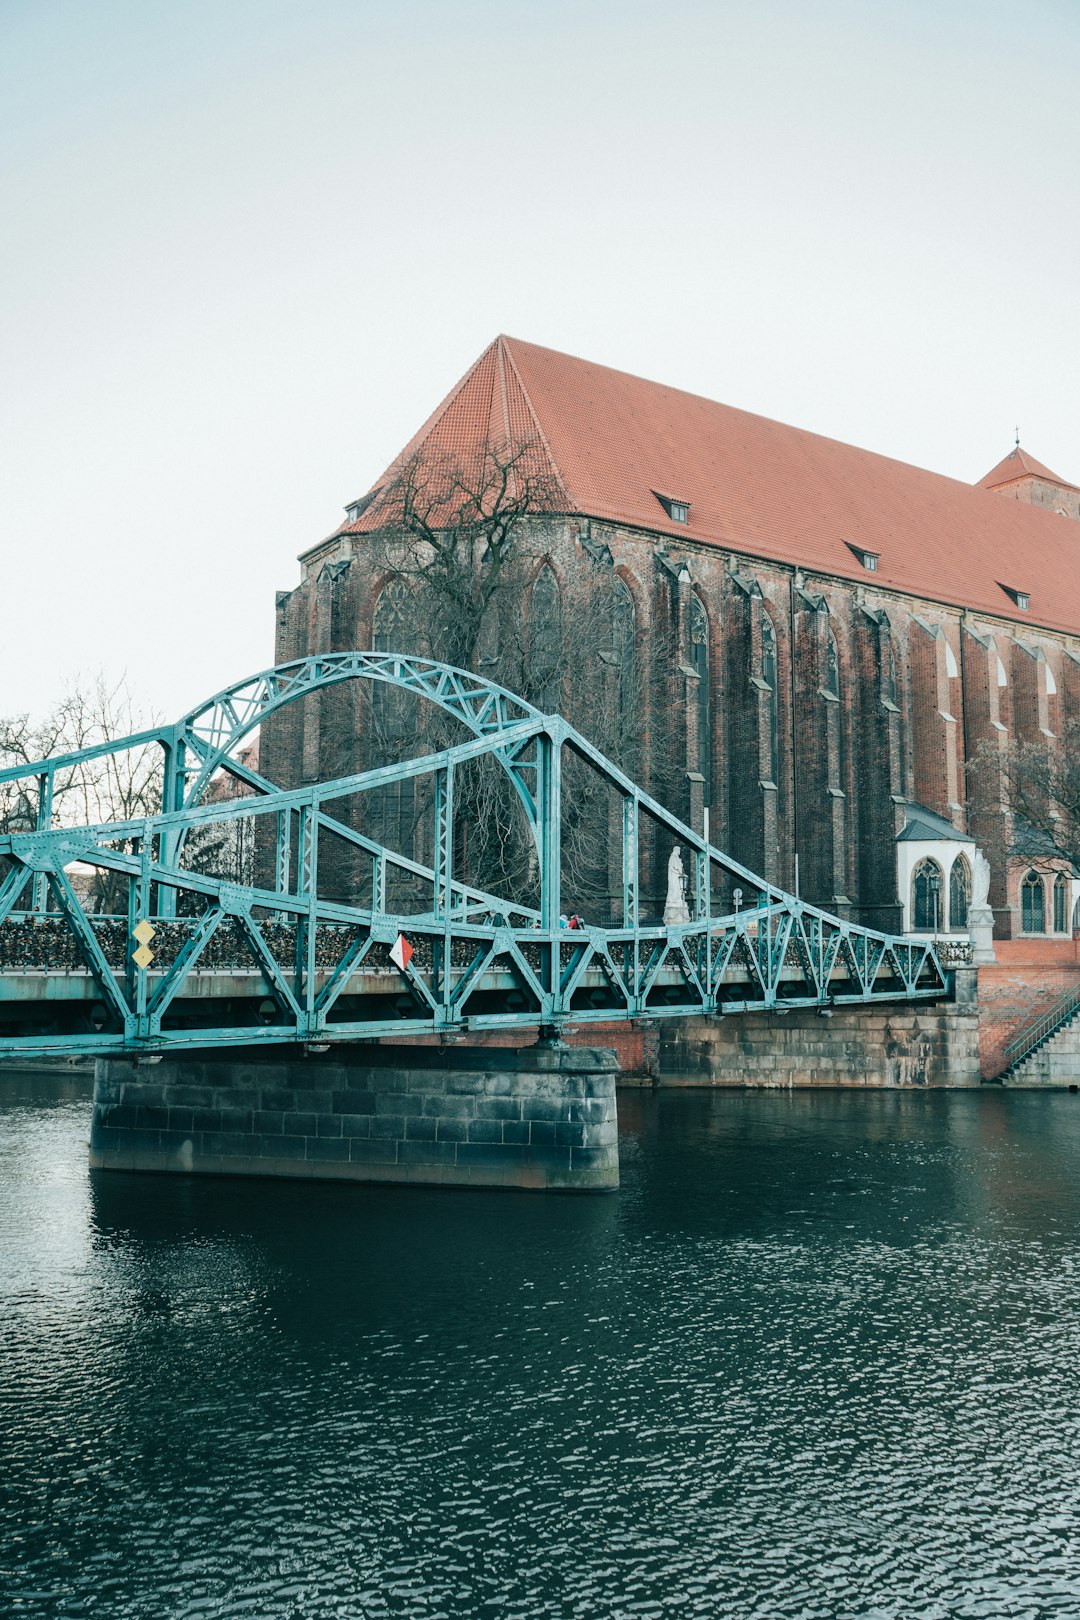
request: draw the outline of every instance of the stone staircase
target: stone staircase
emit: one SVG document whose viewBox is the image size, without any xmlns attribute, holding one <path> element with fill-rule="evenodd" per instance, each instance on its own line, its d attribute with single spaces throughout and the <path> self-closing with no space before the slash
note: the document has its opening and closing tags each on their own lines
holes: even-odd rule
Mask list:
<svg viewBox="0 0 1080 1620">
<path fill-rule="evenodd" d="M 1077 1088 L 1080 1084 L 1080 987 L 1072 989 L 1011 1039 L 1004 1050 L 1009 1064 L 999 1078 L 1001 1084 L 1010 1087 L 1045 1088 Z"/>
</svg>

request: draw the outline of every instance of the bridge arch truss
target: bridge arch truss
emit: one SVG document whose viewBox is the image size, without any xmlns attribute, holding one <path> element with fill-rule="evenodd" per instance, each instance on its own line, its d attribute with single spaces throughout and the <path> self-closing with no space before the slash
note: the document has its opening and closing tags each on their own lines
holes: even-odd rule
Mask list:
<svg viewBox="0 0 1080 1620">
<path fill-rule="evenodd" d="M 569 723 L 466 671 L 404 654 L 348 652 L 297 660 L 241 681 L 169 726 L 0 773 L 0 783 L 22 781 L 36 794 L 36 826 L 0 837 L 0 1054 L 156 1052 L 173 1048 L 337 1041 L 665 1017 L 940 997 L 949 990 L 949 975 L 932 940 L 881 934 L 828 914 L 767 883 L 712 845 L 635 784 Z M 466 739 L 439 752 L 300 787 L 279 787 L 245 764 L 239 751 L 257 727 L 286 705 L 347 680 L 385 683 L 435 704 L 462 723 Z M 561 928 L 563 763 L 568 749 L 601 777 L 622 806 L 622 918 L 619 927 Z M 464 765 L 491 755 L 512 784 L 534 841 L 538 896 L 535 907 L 468 885 L 455 872 L 455 781 Z M 53 825 L 52 808 L 59 774 L 88 761 L 152 744 L 163 749 L 162 808 L 153 816 L 74 827 Z M 335 813 L 335 805 L 409 778 L 430 777 L 435 810 L 432 865 L 387 847 Z M 689 921 L 670 926 L 643 917 L 641 838 L 645 819 L 688 853 Z M 266 856 L 256 882 L 234 883 L 196 869 L 184 852 L 194 833 L 250 823 Z M 319 839 L 345 841 L 371 868 L 365 904 L 320 888 Z M 110 876 L 127 906 L 107 917 L 91 912 L 70 875 L 73 862 Z M 406 915 L 386 909 L 389 872 L 405 873 L 426 900 Z M 222 772 L 241 783 L 246 798 L 215 797 Z M 734 911 L 716 903 L 735 883 L 749 902 Z"/>
</svg>

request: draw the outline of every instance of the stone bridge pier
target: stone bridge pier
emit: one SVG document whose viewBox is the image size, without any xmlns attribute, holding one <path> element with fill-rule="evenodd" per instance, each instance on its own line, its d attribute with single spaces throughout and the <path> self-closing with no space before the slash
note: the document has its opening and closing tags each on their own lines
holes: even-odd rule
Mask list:
<svg viewBox="0 0 1080 1620">
<path fill-rule="evenodd" d="M 619 1182 L 615 1053 L 606 1049 L 539 1045 L 521 1049 L 336 1044 L 323 1054 L 283 1047 L 251 1051 L 197 1051 L 178 1056 L 102 1059 L 97 1062 L 90 1150 L 91 1168 L 548 1190 L 616 1190 Z"/>
</svg>

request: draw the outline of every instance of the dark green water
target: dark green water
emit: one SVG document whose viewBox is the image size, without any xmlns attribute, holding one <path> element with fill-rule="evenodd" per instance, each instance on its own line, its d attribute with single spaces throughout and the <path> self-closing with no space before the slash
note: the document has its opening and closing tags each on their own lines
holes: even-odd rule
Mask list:
<svg viewBox="0 0 1080 1620">
<path fill-rule="evenodd" d="M 1056 1095 L 673 1094 L 622 1098 L 624 1189 L 618 1197 L 576 1198 L 88 1175 L 88 1097 L 81 1085 L 0 1075 L 0 1612 L 17 1616 L 494 1617 L 704 1616 L 743 1619 L 1080 1615 L 1080 1098 Z"/>
</svg>

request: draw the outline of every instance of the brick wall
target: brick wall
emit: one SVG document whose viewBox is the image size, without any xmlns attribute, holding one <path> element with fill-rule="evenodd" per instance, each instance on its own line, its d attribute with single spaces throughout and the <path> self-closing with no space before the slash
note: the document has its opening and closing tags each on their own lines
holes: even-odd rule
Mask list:
<svg viewBox="0 0 1080 1620">
<path fill-rule="evenodd" d="M 995 942 L 996 962 L 978 968 L 979 1035 L 981 1068 L 985 1079 L 996 1079 L 1006 1067 L 1004 1049 L 1011 1038 L 1051 1008 L 1058 999 L 1080 985 L 1080 939 L 1038 940 L 1021 938 Z"/>
<path fill-rule="evenodd" d="M 567 1025 L 561 1036 L 569 1046 L 599 1048 L 614 1051 L 620 1070 L 620 1084 L 653 1083 L 658 1073 L 660 1035 L 656 1023 L 642 1024 L 620 1022 Z M 539 1028 L 469 1032 L 467 1045 L 483 1049 L 527 1048 L 539 1038 Z M 409 1044 L 436 1046 L 440 1043 L 438 1036 L 423 1036 Z"/>
<path fill-rule="evenodd" d="M 1038 736 L 1080 715 L 1080 640 L 893 594 L 876 584 L 809 576 L 785 564 L 595 521 L 538 519 L 536 547 L 548 557 L 570 612 L 576 581 L 622 577 L 634 596 L 638 637 L 671 641 L 670 700 L 642 718 L 646 744 L 642 775 L 648 779 L 649 738 L 676 727 L 687 768 L 699 759 L 696 679 L 692 679 L 688 602 L 695 592 L 705 607 L 710 630 L 709 683 L 712 830 L 716 842 L 761 875 L 792 889 L 797 843 L 805 897 L 827 906 L 846 894 L 854 919 L 888 929 L 899 926 L 893 840 L 907 799 L 920 797 L 965 828 L 964 766 L 982 744 L 1003 749 L 1017 732 Z M 373 610 L 387 579 L 359 537 L 342 537 L 307 555 L 303 581 L 278 601 L 277 658 L 371 644 Z M 263 757 L 268 775 L 285 781 L 333 773 L 331 735 L 354 739 L 353 769 L 367 763 L 365 700 L 346 710 L 338 696 L 285 710 L 266 726 Z M 990 858 L 999 935 L 1015 932 L 1004 885 L 1004 855 L 1013 837 L 998 781 L 990 780 L 990 805 L 972 830 Z M 777 784 L 766 787 L 769 699 L 761 684 L 761 627 L 766 611 L 777 635 Z M 840 696 L 833 706 L 821 698 L 823 650 L 830 634 L 836 645 Z M 660 904 L 668 849 L 644 842 L 644 874 Z M 588 704 L 605 704 L 604 670 L 573 668 Z M 677 781 L 664 789 L 672 810 L 695 818 L 693 788 Z M 1046 667 L 1052 669 L 1060 696 L 1047 697 Z M 960 674 L 949 677 L 945 645 L 951 648 Z M 1017 645 L 1040 651 L 1045 664 Z M 1008 680 L 999 685 L 999 656 Z"/>
<path fill-rule="evenodd" d="M 944 717 L 948 711 L 947 698 L 941 689 L 944 684 L 944 642 L 928 626 L 916 621 L 911 628 L 909 647 L 912 691 L 911 708 L 913 744 L 914 794 L 917 801 L 946 819 L 950 819 L 953 797 L 949 787 L 955 785 L 955 769 L 950 771 L 949 744 L 955 725 Z"/>
<path fill-rule="evenodd" d="M 1021 478 L 996 490 L 1004 498 L 1012 498 L 1062 514 L 1074 520 L 1080 519 L 1080 492 L 1073 488 L 1067 488 L 1038 477 Z"/>
</svg>

